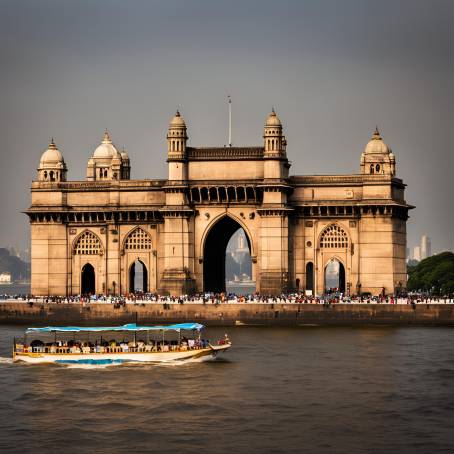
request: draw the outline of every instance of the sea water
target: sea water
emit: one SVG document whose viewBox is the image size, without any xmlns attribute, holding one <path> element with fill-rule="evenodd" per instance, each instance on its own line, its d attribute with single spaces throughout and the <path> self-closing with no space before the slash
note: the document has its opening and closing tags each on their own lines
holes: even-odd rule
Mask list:
<svg viewBox="0 0 454 454">
<path fill-rule="evenodd" d="M 401 453 L 454 453 L 454 328 L 381 327 L 367 328 L 327 327 L 275 328 L 255 327 L 210 328 L 208 332 L 213 339 L 228 333 L 233 342 L 232 349 L 215 361 L 197 363 L 183 362 L 172 365 L 29 365 L 12 363 L 10 359 L 12 338 L 24 332 L 20 327 L 0 326 L 0 451 L 10 453 L 34 452 L 97 453 L 144 452 L 169 453 Z"/>
</svg>

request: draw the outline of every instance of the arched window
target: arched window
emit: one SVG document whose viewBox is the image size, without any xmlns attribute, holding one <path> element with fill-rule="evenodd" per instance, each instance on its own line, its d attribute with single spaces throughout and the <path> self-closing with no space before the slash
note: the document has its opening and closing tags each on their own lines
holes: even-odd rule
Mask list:
<svg viewBox="0 0 454 454">
<path fill-rule="evenodd" d="M 377 174 L 378 173 L 380 172 L 380 165 L 378 164 L 377 163 L 375 169 Z"/>
<path fill-rule="evenodd" d="M 46 181 L 48 176 L 47 171 L 44 171 L 44 178 Z"/>
<path fill-rule="evenodd" d="M 370 174 L 374 174 L 374 166 L 372 163 L 370 166 Z"/>
<path fill-rule="evenodd" d="M 130 233 L 127 237 L 125 241 L 125 250 L 151 250 L 152 244 L 151 238 L 142 228 L 137 228 Z"/>
<path fill-rule="evenodd" d="M 99 255 L 102 250 L 101 243 L 98 237 L 90 231 L 86 231 L 78 238 L 74 248 L 74 255 Z"/>
<path fill-rule="evenodd" d="M 54 172 L 52 171 L 51 170 L 49 174 L 50 178 L 50 181 L 54 181 L 55 180 L 54 177 Z"/>
<path fill-rule="evenodd" d="M 339 226 L 334 224 L 327 227 L 323 232 L 320 238 L 320 248 L 341 249 L 348 248 L 349 243 L 347 233 Z"/>
<path fill-rule="evenodd" d="M 104 172 L 104 177 L 107 178 L 108 174 L 108 172 L 106 168 Z"/>
</svg>

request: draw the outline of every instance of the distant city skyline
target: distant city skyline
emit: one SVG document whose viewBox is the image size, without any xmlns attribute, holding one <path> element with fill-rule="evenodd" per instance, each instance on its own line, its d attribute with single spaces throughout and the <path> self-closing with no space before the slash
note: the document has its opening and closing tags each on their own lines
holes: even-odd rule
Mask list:
<svg viewBox="0 0 454 454">
<path fill-rule="evenodd" d="M 124 2 L 117 0 L 65 2 L 54 0 L 4 0 L 0 20 L 1 91 L 0 128 L 2 142 L 0 243 L 22 249 L 29 246 L 29 223 L 23 212 L 30 205 L 29 188 L 41 155 L 53 135 L 68 164 L 70 179 L 84 179 L 88 160 L 107 126 L 117 147 L 125 146 L 131 158 L 132 178 L 165 178 L 166 127 L 175 110 L 180 108 L 189 126 L 191 145 L 222 145 L 228 142 L 228 94 L 232 97 L 233 145 L 260 144 L 263 122 L 272 105 L 276 107 L 284 125 L 293 174 L 359 174 L 359 158 L 376 124 L 397 158 L 397 174 L 407 185 L 406 198 L 416 209 L 411 211 L 408 226 L 408 245 L 415 244 L 424 232 L 431 232 L 434 251 L 454 250 L 451 228 L 453 217 L 450 173 L 453 166 L 450 131 L 452 120 L 453 93 L 451 87 L 454 68 L 452 53 L 454 3 L 446 0 L 416 0 L 365 2 L 361 0 L 281 1 L 278 8 L 269 0 L 244 2 L 176 1 Z"/>
<path fill-rule="evenodd" d="M 432 249 L 431 243 L 431 238 L 426 234 L 421 236 L 419 244 L 411 248 L 407 246 L 407 260 L 413 260 L 420 261 L 433 255 L 434 253 Z"/>
</svg>

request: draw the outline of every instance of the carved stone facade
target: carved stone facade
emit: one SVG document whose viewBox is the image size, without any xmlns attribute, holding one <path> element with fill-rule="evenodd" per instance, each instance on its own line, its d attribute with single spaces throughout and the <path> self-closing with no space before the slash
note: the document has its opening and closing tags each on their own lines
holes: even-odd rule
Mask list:
<svg viewBox="0 0 454 454">
<path fill-rule="evenodd" d="M 53 140 L 41 158 L 37 181 L 32 182 L 32 205 L 27 211 L 31 225 L 32 275 L 32 293 L 39 295 L 71 295 L 84 293 L 125 294 L 132 290 L 133 269 L 136 259 L 144 265 L 144 288 L 148 291 L 177 295 L 205 291 L 221 292 L 225 287 L 225 249 L 232 234 L 241 227 L 245 230 L 252 259 L 252 277 L 260 293 L 276 294 L 290 290 L 310 290 L 319 295 L 325 291 L 325 269 L 333 259 L 341 263 L 340 287 L 346 294 L 396 292 L 406 286 L 406 223 L 410 206 L 405 202 L 403 181 L 395 177 L 395 157 L 376 130 L 361 157 L 361 174 L 338 176 L 290 176 L 284 135 L 280 120 L 273 111 L 266 120 L 262 147 L 189 148 L 186 124 L 178 112 L 171 121 L 167 138 L 167 159 L 169 172 L 167 180 L 130 180 L 130 162 L 126 151 L 118 152 L 107 133 L 87 164 L 87 181 L 66 181 L 66 165 Z"/>
</svg>

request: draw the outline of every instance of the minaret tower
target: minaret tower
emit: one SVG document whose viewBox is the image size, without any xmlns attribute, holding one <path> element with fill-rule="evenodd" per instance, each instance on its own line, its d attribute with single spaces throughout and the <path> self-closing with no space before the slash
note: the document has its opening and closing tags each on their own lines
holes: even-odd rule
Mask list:
<svg viewBox="0 0 454 454">
<path fill-rule="evenodd" d="M 175 115 L 170 122 L 167 137 L 169 172 L 169 180 L 176 181 L 184 181 L 187 179 L 186 164 L 186 143 L 188 138 L 186 125 L 178 110 L 177 110 Z"/>
<path fill-rule="evenodd" d="M 186 125 L 178 110 L 170 122 L 167 137 L 168 150 L 167 154 L 168 170 L 168 179 L 164 189 L 166 196 L 166 207 L 161 210 L 164 220 L 165 239 L 164 243 L 164 269 L 160 283 L 160 293 L 169 293 L 175 295 L 191 293 L 194 289 L 194 240 L 193 236 L 194 228 L 194 210 L 189 206 L 187 196 L 188 188 L 187 177 L 188 179 L 186 144 L 188 138 Z"/>
<path fill-rule="evenodd" d="M 287 182 L 289 166 L 286 154 L 286 141 L 281 122 L 273 109 L 266 121 L 264 128 L 264 153 L 263 202 L 261 207 L 257 210 L 261 217 L 261 229 L 260 248 L 262 257 L 260 281 L 260 292 L 267 294 L 278 294 L 287 290 L 288 286 L 288 213 L 292 210 L 287 204 L 287 196 L 291 188 Z"/>
<path fill-rule="evenodd" d="M 274 109 L 273 108 L 265 123 L 263 139 L 264 137 L 264 156 L 265 160 L 264 173 L 264 179 L 278 179 L 287 178 L 288 174 L 288 163 L 286 155 L 286 140 L 283 134 L 283 130 L 281 122 Z"/>
<path fill-rule="evenodd" d="M 282 124 L 273 107 L 272 111 L 266 121 L 264 130 L 265 148 L 265 153 L 270 156 L 285 156 L 286 146 L 286 142 L 283 133 Z"/>
</svg>

